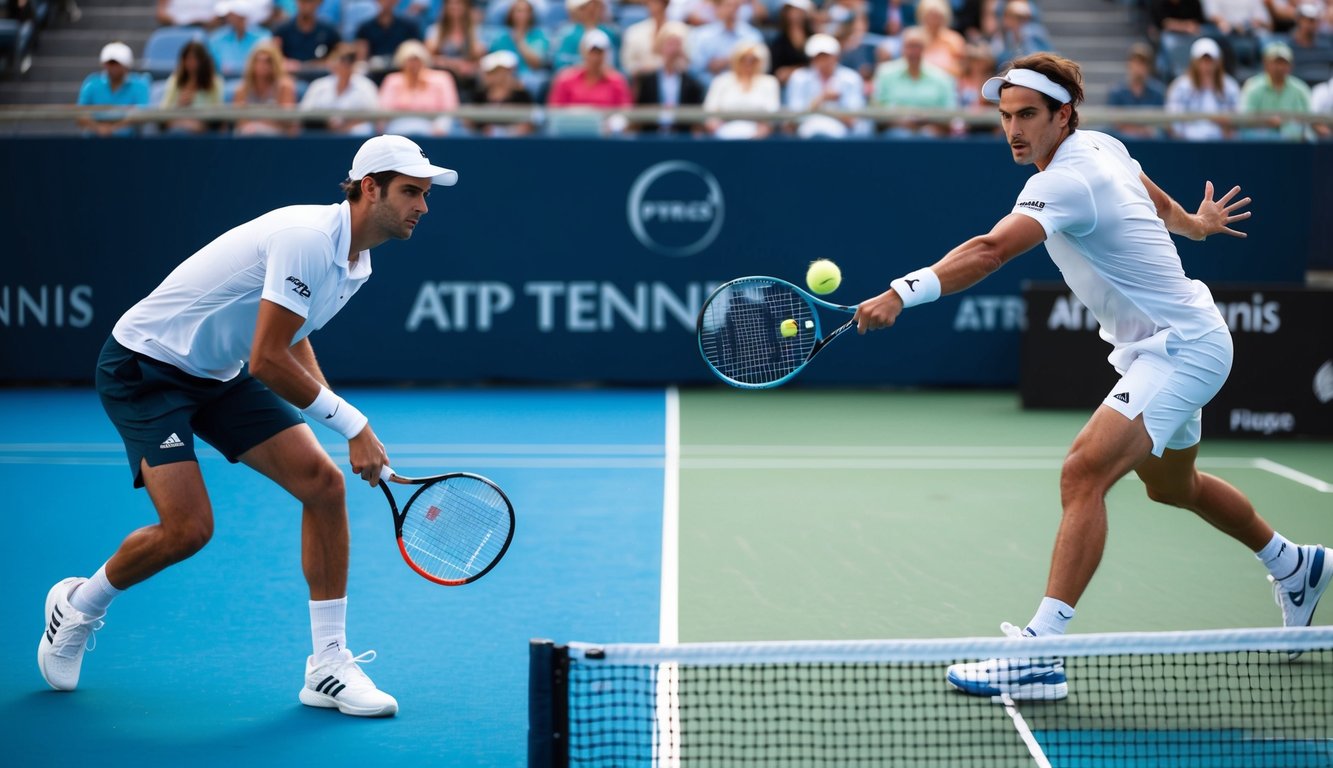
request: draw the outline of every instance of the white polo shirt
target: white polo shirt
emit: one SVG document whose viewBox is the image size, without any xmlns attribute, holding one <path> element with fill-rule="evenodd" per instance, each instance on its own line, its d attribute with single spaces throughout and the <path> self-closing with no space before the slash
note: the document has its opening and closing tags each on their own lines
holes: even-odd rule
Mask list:
<svg viewBox="0 0 1333 768">
<path fill-rule="evenodd" d="M 1093 313 L 1101 325 L 1101 336 L 1117 347 L 1110 360 L 1122 370 L 1129 359 L 1119 353 L 1156 348 L 1163 355 L 1166 333 L 1173 332 L 1182 340 L 1194 340 L 1226 324 L 1205 284 L 1186 277 L 1176 248 L 1140 178 L 1141 168 L 1119 140 L 1103 133 L 1078 129 L 1061 143 L 1048 167 L 1029 178 L 1012 211 L 1037 220 L 1047 232 L 1046 249 L 1072 291 Z"/>
<path fill-rule="evenodd" d="M 155 290 L 124 314 L 111 333 L 125 347 L 174 366 L 194 376 L 225 381 L 236 377 L 250 356 L 261 298 L 272 301 L 306 319 L 292 341 L 299 341 L 326 324 L 371 275 L 370 251 L 362 251 L 353 264 L 347 259 L 351 240 L 349 204 L 345 203 L 325 206 L 302 205 L 280 208 L 224 233 L 180 264 Z"/>
</svg>

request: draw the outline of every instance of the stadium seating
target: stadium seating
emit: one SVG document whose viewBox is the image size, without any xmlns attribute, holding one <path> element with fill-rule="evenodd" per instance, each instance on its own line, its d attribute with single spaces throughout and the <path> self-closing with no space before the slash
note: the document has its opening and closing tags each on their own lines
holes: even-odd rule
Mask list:
<svg viewBox="0 0 1333 768">
<path fill-rule="evenodd" d="M 146 42 L 141 61 L 141 69 L 148 72 L 155 79 L 164 78 L 175 70 L 180 50 L 189 42 L 204 40 L 204 32 L 201 28 L 193 26 L 180 26 L 176 27 L 162 27 L 153 31 Z"/>
</svg>

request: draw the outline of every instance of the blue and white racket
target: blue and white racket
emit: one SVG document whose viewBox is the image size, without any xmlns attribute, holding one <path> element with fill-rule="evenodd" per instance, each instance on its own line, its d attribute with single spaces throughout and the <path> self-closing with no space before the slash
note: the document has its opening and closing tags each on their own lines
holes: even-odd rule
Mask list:
<svg viewBox="0 0 1333 768">
<path fill-rule="evenodd" d="M 854 318 L 822 336 L 818 307 L 853 314 L 857 307 L 834 304 L 817 298 L 789 282 L 774 277 L 750 276 L 730 281 L 718 287 L 704 302 L 697 323 L 699 349 L 705 361 L 715 375 L 731 386 L 753 389 L 778 387 L 791 379 L 833 340 L 854 326 Z M 789 336 L 783 333 L 783 323 L 792 320 L 796 328 L 788 327 Z"/>
</svg>

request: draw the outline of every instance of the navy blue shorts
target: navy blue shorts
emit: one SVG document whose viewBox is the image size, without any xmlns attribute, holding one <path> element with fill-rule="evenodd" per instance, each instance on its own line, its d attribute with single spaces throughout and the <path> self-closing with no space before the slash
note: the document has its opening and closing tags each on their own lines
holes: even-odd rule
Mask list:
<svg viewBox="0 0 1333 768">
<path fill-rule="evenodd" d="M 136 488 L 143 487 L 141 460 L 152 466 L 185 461 L 196 462 L 195 443 L 196 435 L 235 463 L 242 454 L 288 428 L 305 422 L 301 412 L 244 371 L 229 382 L 192 376 L 171 365 L 127 349 L 112 337 L 105 343 L 99 358 L 95 381 L 104 408 L 123 439 Z"/>
</svg>

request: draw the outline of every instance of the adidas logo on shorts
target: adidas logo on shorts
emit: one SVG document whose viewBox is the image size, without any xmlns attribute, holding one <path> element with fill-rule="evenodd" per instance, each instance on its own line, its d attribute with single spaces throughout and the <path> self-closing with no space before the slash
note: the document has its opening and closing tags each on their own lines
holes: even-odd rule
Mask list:
<svg viewBox="0 0 1333 768">
<path fill-rule="evenodd" d="M 174 448 L 179 447 L 184 447 L 185 443 L 178 437 L 177 433 L 173 432 L 166 440 L 161 443 L 159 447 L 162 449 Z"/>
</svg>

